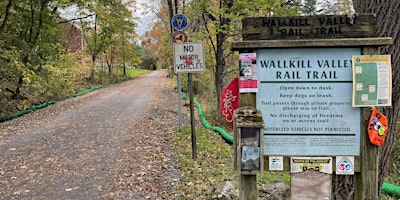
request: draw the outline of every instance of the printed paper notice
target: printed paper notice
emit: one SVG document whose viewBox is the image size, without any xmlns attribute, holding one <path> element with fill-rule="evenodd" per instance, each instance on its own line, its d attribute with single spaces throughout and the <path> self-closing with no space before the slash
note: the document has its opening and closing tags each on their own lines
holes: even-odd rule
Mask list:
<svg viewBox="0 0 400 200">
<path fill-rule="evenodd" d="M 311 170 L 317 171 L 329 174 L 332 174 L 332 157 L 291 157 L 290 159 L 291 173 L 296 173 L 304 171 Z"/>
<path fill-rule="evenodd" d="M 281 156 L 278 157 L 274 156 L 269 156 L 269 170 L 272 171 L 283 171 L 283 157 Z"/>
<path fill-rule="evenodd" d="M 254 93 L 258 92 L 258 77 L 256 61 L 256 53 L 243 53 L 239 55 L 240 70 L 239 87 L 239 93 L 254 92 Z"/>
<path fill-rule="evenodd" d="M 391 78 L 391 60 L 390 55 L 361 55 L 357 56 L 353 56 L 353 97 L 352 101 L 353 103 L 353 107 L 384 106 L 391 106 L 392 81 Z"/>
<path fill-rule="evenodd" d="M 260 147 L 250 146 L 242 146 L 242 150 L 241 169 L 244 170 L 256 170 L 260 168 Z"/>
</svg>

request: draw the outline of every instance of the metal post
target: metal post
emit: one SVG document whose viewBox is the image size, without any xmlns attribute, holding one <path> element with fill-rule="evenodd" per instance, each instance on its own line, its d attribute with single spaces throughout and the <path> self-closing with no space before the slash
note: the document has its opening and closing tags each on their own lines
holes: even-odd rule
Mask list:
<svg viewBox="0 0 400 200">
<path fill-rule="evenodd" d="M 182 106 L 181 100 L 182 96 L 181 98 L 181 90 L 182 92 L 181 85 L 181 72 L 178 72 L 178 129 L 180 132 L 182 125 L 182 119 L 181 104 Z"/>
<path fill-rule="evenodd" d="M 196 160 L 197 158 L 197 150 L 196 141 L 195 124 L 194 107 L 194 101 L 193 103 L 194 96 L 193 92 L 192 73 L 188 73 L 189 90 L 190 106 L 191 124 L 191 131 L 192 149 L 192 159 Z"/>
</svg>

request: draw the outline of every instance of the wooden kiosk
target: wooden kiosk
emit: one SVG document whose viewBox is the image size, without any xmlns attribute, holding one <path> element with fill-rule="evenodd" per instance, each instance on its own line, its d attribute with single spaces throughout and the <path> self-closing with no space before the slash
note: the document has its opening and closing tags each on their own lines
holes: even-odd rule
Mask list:
<svg viewBox="0 0 400 200">
<path fill-rule="evenodd" d="M 351 168 L 356 181 L 355 192 L 355 199 L 377 199 L 378 193 L 378 148 L 369 142 L 367 131 L 367 121 L 363 119 L 371 115 L 370 108 L 353 107 L 351 103 L 353 86 L 352 77 L 352 56 L 359 55 L 374 55 L 379 54 L 378 47 L 392 44 L 392 39 L 376 37 L 376 20 L 373 14 L 362 15 L 271 17 L 249 18 L 243 19 L 243 41 L 233 42 L 232 49 L 241 53 L 257 53 L 258 93 L 240 93 L 240 106 L 252 106 L 261 111 L 265 125 L 264 129 L 264 171 L 270 171 L 271 158 L 280 158 L 282 167 L 274 170 L 292 171 L 290 163 L 294 161 L 294 157 L 305 157 L 311 160 L 330 160 L 332 167 L 330 177 L 335 176 L 336 166 L 336 158 L 345 156 L 353 158 Z M 257 195 L 255 175 L 241 175 L 240 199 L 256 199 Z M 318 172 L 323 165 L 303 165 L 304 171 L 311 169 Z M 333 195 L 326 195 L 323 199 L 331 199 Z"/>
</svg>

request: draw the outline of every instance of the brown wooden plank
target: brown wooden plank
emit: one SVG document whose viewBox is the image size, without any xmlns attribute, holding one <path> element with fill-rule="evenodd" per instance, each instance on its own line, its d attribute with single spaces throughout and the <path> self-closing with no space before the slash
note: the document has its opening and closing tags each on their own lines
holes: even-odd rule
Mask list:
<svg viewBox="0 0 400 200">
<path fill-rule="evenodd" d="M 360 15 L 328 15 L 306 16 L 276 17 L 252 17 L 244 18 L 242 27 L 243 29 L 242 35 L 244 40 L 285 40 L 326 38 L 357 38 L 376 37 L 376 17 L 372 14 L 362 14 Z"/>
<path fill-rule="evenodd" d="M 370 108 L 361 108 L 361 116 L 360 121 L 361 128 L 360 130 L 362 134 L 360 139 L 361 153 L 361 172 L 356 174 L 355 199 L 358 200 L 371 200 L 378 199 L 378 190 L 379 162 L 379 147 L 376 146 L 370 143 L 367 128 L 368 124 L 368 120 L 364 120 L 364 118 L 369 118 L 372 112 Z M 362 53 L 364 55 L 374 55 L 379 54 L 378 48 L 363 48 Z"/>
<path fill-rule="evenodd" d="M 232 42 L 232 50 L 252 49 L 275 48 L 298 48 L 303 47 L 301 48 L 324 47 L 356 47 L 375 46 L 379 46 L 390 45 L 393 43 L 392 38 L 388 37 L 381 38 L 359 38 L 325 39 L 313 39 L 291 40 L 262 40 L 242 41 Z"/>
<path fill-rule="evenodd" d="M 257 185 L 257 177 L 256 175 L 252 175 L 240 174 L 240 182 L 239 193 L 240 199 L 256 200 L 258 196 Z M 256 106 L 256 97 L 255 93 L 240 93 L 239 99 L 240 107 L 247 106 L 251 106 L 255 108 Z M 237 156 L 241 154 L 237 138 L 235 138 L 236 144 L 236 155 L 234 155 L 238 157 L 240 156 Z M 244 49 L 239 53 L 247 53 L 252 51 Z M 236 165 L 241 162 L 238 160 L 236 160 Z M 235 136 L 237 136 L 237 134 L 238 130 L 235 130 L 236 134 Z"/>
</svg>

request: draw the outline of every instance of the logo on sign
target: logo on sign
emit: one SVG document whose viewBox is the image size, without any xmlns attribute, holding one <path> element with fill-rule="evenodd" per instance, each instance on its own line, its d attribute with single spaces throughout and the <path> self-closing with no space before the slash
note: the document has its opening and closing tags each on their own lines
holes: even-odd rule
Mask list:
<svg viewBox="0 0 400 200">
<path fill-rule="evenodd" d="M 234 78 L 231 82 L 223 91 L 221 94 L 220 112 L 227 121 L 228 122 L 233 126 L 233 111 L 239 107 L 239 93 L 238 82 L 238 78 Z"/>
<path fill-rule="evenodd" d="M 176 31 L 173 36 L 173 39 L 174 43 L 181 43 L 186 42 L 188 41 L 188 37 L 185 32 L 181 31 Z"/>
<path fill-rule="evenodd" d="M 178 14 L 174 15 L 171 21 L 171 24 L 175 30 L 180 31 L 182 31 L 186 29 L 188 25 L 188 20 L 185 15 L 181 14 Z"/>
<path fill-rule="evenodd" d="M 354 174 L 354 157 L 341 157 L 339 156 L 335 159 L 337 159 L 336 169 L 336 173 L 339 174 Z"/>
</svg>

